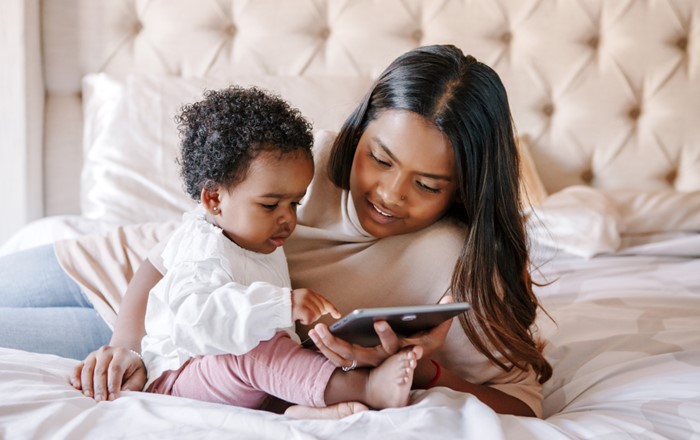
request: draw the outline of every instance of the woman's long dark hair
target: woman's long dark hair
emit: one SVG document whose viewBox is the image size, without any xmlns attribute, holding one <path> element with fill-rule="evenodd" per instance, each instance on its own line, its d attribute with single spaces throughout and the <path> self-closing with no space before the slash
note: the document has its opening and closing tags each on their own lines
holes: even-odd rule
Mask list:
<svg viewBox="0 0 700 440">
<path fill-rule="evenodd" d="M 494 70 L 452 45 L 436 45 L 414 49 L 397 58 L 379 77 L 370 92 L 345 122 L 334 144 L 328 168 L 330 177 L 338 187 L 348 189 L 352 161 L 360 138 L 368 124 L 383 111 L 393 109 L 407 110 L 421 115 L 440 129 L 450 139 L 456 161 L 458 181 L 457 200 L 447 215 L 455 217 L 467 226 L 467 234 L 451 280 L 451 291 L 455 301 L 469 301 L 473 306 L 472 312 L 462 315 L 460 322 L 466 334 L 477 349 L 504 370 L 533 368 L 542 384 L 552 375 L 552 368 L 542 354 L 542 347 L 531 331 L 540 304 L 533 292 L 528 266 L 529 262 L 525 225 L 520 212 L 519 158 L 514 127 L 505 88 Z M 494 353 L 494 349 L 507 360 L 502 362 Z"/>
</svg>

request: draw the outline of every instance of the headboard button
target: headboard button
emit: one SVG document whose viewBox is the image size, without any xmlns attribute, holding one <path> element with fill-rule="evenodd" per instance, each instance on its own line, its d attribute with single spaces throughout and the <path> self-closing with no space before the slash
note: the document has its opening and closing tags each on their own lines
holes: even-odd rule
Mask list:
<svg viewBox="0 0 700 440">
<path fill-rule="evenodd" d="M 503 43 L 508 44 L 511 42 L 513 37 L 511 32 L 505 32 L 501 35 L 500 39 Z"/>
<path fill-rule="evenodd" d="M 328 36 L 329 38 L 331 32 L 329 28 L 323 28 L 319 33 L 320 38 L 324 39 L 328 39 Z"/>
<path fill-rule="evenodd" d="M 640 117 L 641 113 L 641 109 L 638 107 L 634 107 L 629 111 L 628 115 L 630 119 L 636 120 Z"/>
<path fill-rule="evenodd" d="M 676 45 L 680 50 L 684 51 L 687 49 L 688 43 L 688 38 L 686 37 L 682 37 L 677 41 Z"/>
<path fill-rule="evenodd" d="M 229 36 L 229 37 L 233 37 L 234 36 L 236 32 L 236 28 L 235 25 L 231 24 L 225 28 L 225 34 Z"/>
<path fill-rule="evenodd" d="M 598 36 L 592 36 L 587 42 L 587 44 L 590 48 L 595 49 L 597 49 L 600 43 L 599 38 Z"/>
<path fill-rule="evenodd" d="M 592 170 L 586 170 L 581 174 L 581 178 L 584 183 L 589 184 L 593 181 L 593 174 Z"/>
<path fill-rule="evenodd" d="M 423 32 L 419 29 L 418 29 L 414 31 L 412 35 L 413 39 L 419 42 L 422 40 L 423 36 Z"/>
<path fill-rule="evenodd" d="M 550 103 L 546 103 L 542 108 L 542 113 L 548 117 L 550 117 L 553 115 L 554 111 L 554 105 Z"/>
<path fill-rule="evenodd" d="M 677 178 L 677 170 L 674 169 L 669 172 L 666 177 L 666 181 L 673 186 L 674 185 Z"/>
</svg>

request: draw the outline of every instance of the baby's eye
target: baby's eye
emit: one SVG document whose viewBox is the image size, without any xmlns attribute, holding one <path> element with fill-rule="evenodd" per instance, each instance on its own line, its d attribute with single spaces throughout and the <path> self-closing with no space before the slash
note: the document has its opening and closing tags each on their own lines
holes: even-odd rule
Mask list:
<svg viewBox="0 0 700 440">
<path fill-rule="evenodd" d="M 278 204 L 262 204 L 261 206 L 267 210 L 269 210 L 271 211 L 277 208 Z"/>
</svg>

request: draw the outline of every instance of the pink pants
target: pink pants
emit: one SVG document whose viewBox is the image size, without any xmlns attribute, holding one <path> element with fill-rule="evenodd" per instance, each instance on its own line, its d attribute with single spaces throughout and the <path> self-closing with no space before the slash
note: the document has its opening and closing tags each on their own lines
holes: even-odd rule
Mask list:
<svg viewBox="0 0 700 440">
<path fill-rule="evenodd" d="M 293 403 L 309 406 L 322 407 L 326 406 L 324 396 L 326 386 L 336 367 L 320 353 L 302 347 L 291 339 L 287 333 L 279 332 L 271 340 L 262 342 L 254 349 L 243 355 L 226 354 L 194 357 L 177 370 L 166 371 L 148 387 L 147 392 L 178 396 L 248 408 L 261 408 L 269 395 Z"/>
</svg>

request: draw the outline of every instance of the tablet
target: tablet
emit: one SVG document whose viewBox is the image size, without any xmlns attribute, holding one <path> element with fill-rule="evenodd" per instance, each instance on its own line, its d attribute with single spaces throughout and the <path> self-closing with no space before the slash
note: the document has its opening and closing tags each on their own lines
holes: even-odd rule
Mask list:
<svg viewBox="0 0 700 440">
<path fill-rule="evenodd" d="M 373 327 L 374 322 L 380 320 L 386 320 L 398 337 L 407 337 L 419 332 L 429 330 L 441 323 L 470 309 L 469 303 L 463 302 L 454 303 L 412 306 L 406 306 L 357 309 L 329 326 L 331 333 L 351 343 L 369 347 L 379 345 L 380 341 Z M 303 347 L 313 347 L 315 343 L 308 337 L 303 343 Z"/>
</svg>

